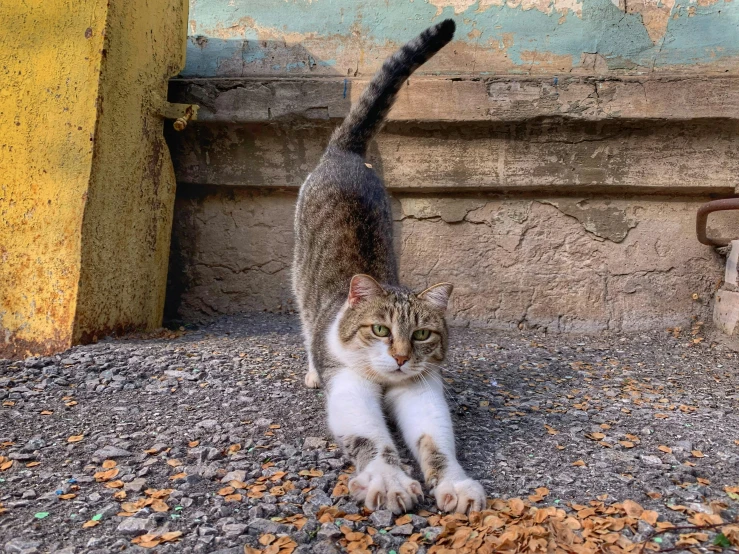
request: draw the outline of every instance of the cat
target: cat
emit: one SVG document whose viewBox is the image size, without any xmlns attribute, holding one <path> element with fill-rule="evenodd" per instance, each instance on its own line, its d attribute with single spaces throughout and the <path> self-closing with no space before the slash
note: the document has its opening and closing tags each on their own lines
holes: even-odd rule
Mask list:
<svg viewBox="0 0 739 554">
<path fill-rule="evenodd" d="M 394 418 L 408 446 L 419 463 L 427 485 L 432 488 L 439 509 L 450 512 L 481 511 L 487 502 L 483 487 L 467 475 L 456 458 L 452 421 L 445 399 L 440 371 L 449 344 L 445 313 L 453 285 L 442 282 L 417 293 L 400 285 L 394 249 L 390 201 L 381 179 L 364 160 L 368 144 L 381 127 L 404 81 L 454 37 L 455 21 L 445 20 L 419 35 L 386 60 L 341 125 L 334 132 L 320 162 L 301 187 L 296 208 L 293 280 L 308 357 L 308 371 L 304 380 L 308 387 L 325 386 L 329 427 L 356 466 L 356 476 L 348 482 L 352 496 L 371 510 L 383 508 L 398 514 L 410 510 L 423 495 L 421 485 L 402 469 L 398 452 L 385 421 L 385 412 Z"/>
</svg>

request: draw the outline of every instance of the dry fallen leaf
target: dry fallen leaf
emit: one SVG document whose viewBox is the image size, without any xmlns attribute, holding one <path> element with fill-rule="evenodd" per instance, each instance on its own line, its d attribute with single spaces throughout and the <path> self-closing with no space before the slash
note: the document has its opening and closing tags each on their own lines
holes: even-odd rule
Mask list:
<svg viewBox="0 0 739 554">
<path fill-rule="evenodd" d="M 691 453 L 693 457 L 698 458 L 703 458 L 704 456 L 704 455 L 701 451 L 697 450 L 692 450 Z"/>
<path fill-rule="evenodd" d="M 665 453 L 670 454 L 672 453 L 672 449 L 669 447 L 665 445 L 659 445 L 657 449 Z"/>
<path fill-rule="evenodd" d="M 184 473 L 180 473 L 170 476 L 169 479 L 175 481 L 173 480 L 178 480 L 185 479 L 187 476 L 187 474 L 183 472 Z"/>
<path fill-rule="evenodd" d="M 116 461 L 108 459 L 109 460 L 105 460 L 102 464 L 103 469 L 110 469 L 114 467 L 116 467 L 117 463 Z"/>
<path fill-rule="evenodd" d="M 644 511 L 643 507 L 636 502 L 631 500 L 627 499 L 622 504 L 624 510 L 628 516 L 638 518 Z"/>
<path fill-rule="evenodd" d="M 411 516 L 409 514 L 405 514 L 395 520 L 395 525 L 398 526 L 404 525 L 411 522 L 412 520 Z"/>
<path fill-rule="evenodd" d="M 618 442 L 625 448 L 632 448 L 635 446 L 633 442 L 625 440 L 622 440 Z"/>
<path fill-rule="evenodd" d="M 124 487 L 124 482 L 121 480 L 117 480 L 115 481 L 111 481 L 105 484 L 106 489 L 107 488 L 116 489 L 120 489 Z"/>
<path fill-rule="evenodd" d="M 52 415 L 53 413 L 53 411 L 47 410 L 42 410 L 40 413 L 40 415 Z"/>
<path fill-rule="evenodd" d="M 68 436 L 67 442 L 70 443 L 74 443 L 82 441 L 84 439 L 84 435 L 73 435 L 69 437 Z"/>
<path fill-rule="evenodd" d="M 197 447 L 199 445 L 200 441 L 198 440 L 193 440 L 195 441 L 191 441 L 188 443 L 188 447 L 193 448 Z"/>
<path fill-rule="evenodd" d="M 96 472 L 94 475 L 95 480 L 99 482 L 103 482 L 108 481 L 115 478 L 119 473 L 119 468 L 112 468 L 106 471 Z"/>
<path fill-rule="evenodd" d="M 552 427 L 546 424 L 544 426 L 548 434 L 552 435 L 556 435 L 559 434 L 559 431 Z"/>
<path fill-rule="evenodd" d="M 582 467 L 586 467 L 586 463 L 581 459 L 572 463 L 573 466 Z"/>
<path fill-rule="evenodd" d="M 100 521 L 94 520 L 89 520 L 83 524 L 82 527 L 83 528 L 91 528 L 96 526 L 100 524 Z"/>
<path fill-rule="evenodd" d="M 180 531 L 170 531 L 172 532 L 167 532 L 163 534 L 159 537 L 162 542 L 169 542 L 174 541 L 181 537 L 184 534 Z"/>
<path fill-rule="evenodd" d="M 158 512 L 166 512 L 169 510 L 169 506 L 163 500 L 159 499 L 155 499 L 150 506 L 153 511 Z"/>
<path fill-rule="evenodd" d="M 321 477 L 325 474 L 322 470 L 316 469 L 311 469 L 309 470 L 302 470 L 298 473 L 300 476 L 309 477 Z"/>
</svg>

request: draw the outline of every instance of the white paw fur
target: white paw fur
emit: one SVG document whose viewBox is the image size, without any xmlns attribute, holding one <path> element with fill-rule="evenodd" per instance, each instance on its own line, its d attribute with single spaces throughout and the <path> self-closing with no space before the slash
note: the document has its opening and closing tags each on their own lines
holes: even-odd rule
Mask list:
<svg viewBox="0 0 739 554">
<path fill-rule="evenodd" d="M 314 389 L 320 388 L 321 384 L 319 376 L 316 370 L 310 367 L 305 376 L 305 385 L 307 388 Z"/>
<path fill-rule="evenodd" d="M 469 513 L 475 511 L 480 511 L 486 507 L 486 494 L 481 484 L 473 479 L 467 478 L 459 480 L 443 480 L 434 488 L 434 495 L 436 499 L 438 508 L 445 512 Z"/>
<path fill-rule="evenodd" d="M 349 482 L 349 490 L 357 501 L 364 502 L 366 507 L 370 510 L 375 510 L 383 508 L 391 511 L 396 514 L 404 513 L 411 509 L 422 495 L 421 484 L 411 478 L 399 468 L 385 463 L 380 460 L 374 460 L 365 469 Z"/>
</svg>

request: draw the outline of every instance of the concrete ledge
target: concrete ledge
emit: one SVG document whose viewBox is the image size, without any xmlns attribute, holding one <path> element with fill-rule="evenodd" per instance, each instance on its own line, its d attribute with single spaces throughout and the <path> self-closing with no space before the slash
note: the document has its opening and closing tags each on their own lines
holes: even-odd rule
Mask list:
<svg viewBox="0 0 739 554">
<path fill-rule="evenodd" d="M 583 77 L 565 76 L 519 77 L 412 77 L 403 89 L 389 117 L 391 121 L 475 122 L 514 122 L 547 117 L 560 117 L 584 121 L 625 120 L 652 120 L 739 119 L 739 77 L 662 76 L 658 77 Z M 177 79 L 170 82 L 170 100 L 202 105 L 197 119 L 206 122 L 262 122 L 298 119 L 311 120 L 342 119 L 367 85 L 368 79 L 248 77 L 244 78 Z"/>
<path fill-rule="evenodd" d="M 714 307 L 713 321 L 717 328 L 727 335 L 734 336 L 737 330 L 737 323 L 739 323 L 739 292 L 735 292 L 721 289 L 716 293 Z"/>
<path fill-rule="evenodd" d="M 575 194 L 598 193 L 621 195 L 650 194 L 711 197 L 733 196 L 739 173 L 739 135 L 734 121 L 577 121 L 557 119 L 524 123 L 390 123 L 371 146 L 367 157 L 390 190 L 451 193 L 478 193 L 484 191 L 511 193 L 563 192 Z M 202 185 L 221 185 L 256 188 L 298 188 L 319 159 L 337 122 L 331 121 L 310 122 L 214 123 L 194 123 L 183 134 L 167 130 L 178 182 Z"/>
</svg>

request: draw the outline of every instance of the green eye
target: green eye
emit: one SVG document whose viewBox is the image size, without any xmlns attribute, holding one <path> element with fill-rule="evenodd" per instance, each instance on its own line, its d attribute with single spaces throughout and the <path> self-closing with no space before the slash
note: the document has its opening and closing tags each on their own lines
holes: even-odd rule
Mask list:
<svg viewBox="0 0 739 554">
<path fill-rule="evenodd" d="M 431 334 L 430 330 L 426 329 L 419 329 L 415 331 L 414 331 L 412 335 L 413 339 L 419 341 L 423 341 L 429 338 L 430 334 Z"/>
<path fill-rule="evenodd" d="M 372 325 L 372 330 L 375 335 L 379 337 L 387 337 L 390 333 L 390 329 L 386 326 L 377 324 L 373 324 L 375 325 Z"/>
</svg>

